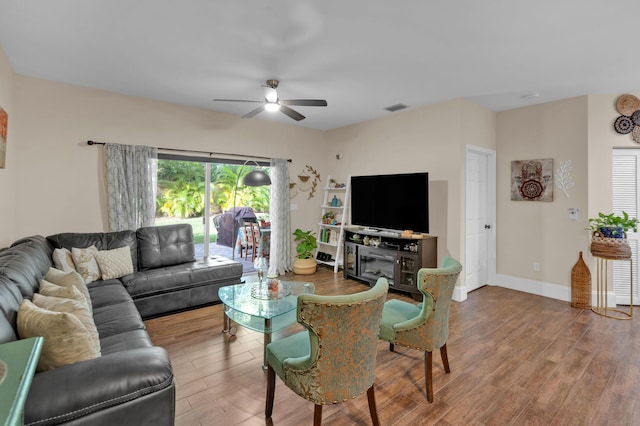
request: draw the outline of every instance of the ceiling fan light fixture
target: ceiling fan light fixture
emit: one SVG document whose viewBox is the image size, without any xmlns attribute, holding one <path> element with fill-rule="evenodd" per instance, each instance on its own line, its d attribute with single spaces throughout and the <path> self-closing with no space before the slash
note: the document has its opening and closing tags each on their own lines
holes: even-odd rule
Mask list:
<svg viewBox="0 0 640 426">
<path fill-rule="evenodd" d="M 280 108 L 280 107 L 279 103 L 273 102 L 268 102 L 264 105 L 264 109 L 269 112 L 275 112 L 279 110 Z"/>
</svg>

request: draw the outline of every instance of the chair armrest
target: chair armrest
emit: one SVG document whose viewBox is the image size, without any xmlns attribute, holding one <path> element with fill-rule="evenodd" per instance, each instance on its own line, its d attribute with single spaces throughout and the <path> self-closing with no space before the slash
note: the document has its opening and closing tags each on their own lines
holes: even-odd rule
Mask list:
<svg viewBox="0 0 640 426">
<path fill-rule="evenodd" d="M 433 311 L 434 307 L 434 301 L 433 296 L 429 293 L 424 294 L 423 301 L 420 314 L 406 321 L 395 324 L 392 328 L 396 331 L 401 331 L 413 329 L 425 323 Z"/>
</svg>

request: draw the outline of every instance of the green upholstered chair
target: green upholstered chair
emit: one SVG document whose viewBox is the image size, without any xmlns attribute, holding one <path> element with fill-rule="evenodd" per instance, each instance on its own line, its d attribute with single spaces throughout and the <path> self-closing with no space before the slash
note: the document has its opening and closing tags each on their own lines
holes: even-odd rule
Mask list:
<svg viewBox="0 0 640 426">
<path fill-rule="evenodd" d="M 416 304 L 394 299 L 387 301 L 384 306 L 379 335 L 380 339 L 390 342 L 390 350 L 393 351 L 395 344 L 425 351 L 424 359 L 426 396 L 429 402 L 433 402 L 432 369 L 432 351 L 439 349 L 446 374 L 450 372 L 447 354 L 446 344 L 449 330 L 449 310 L 455 284 L 462 269 L 461 263 L 450 257 L 444 257 L 442 268 L 423 268 L 418 271 L 418 288 L 423 295 L 423 303 Z"/>
<path fill-rule="evenodd" d="M 376 408 L 373 384 L 375 377 L 375 370 L 378 336 L 382 311 L 388 288 L 387 280 L 380 277 L 374 287 L 366 291 L 350 295 L 330 296 L 303 294 L 298 297 L 297 319 L 307 330 L 270 343 L 266 350 L 268 370 L 267 396 L 265 414 L 268 419 L 272 416 L 275 388 L 276 374 L 283 380 L 284 384 L 299 395 L 315 404 L 314 425 L 321 425 L 322 405 L 341 403 L 367 392 L 370 414 L 375 425 L 379 424 Z"/>
</svg>

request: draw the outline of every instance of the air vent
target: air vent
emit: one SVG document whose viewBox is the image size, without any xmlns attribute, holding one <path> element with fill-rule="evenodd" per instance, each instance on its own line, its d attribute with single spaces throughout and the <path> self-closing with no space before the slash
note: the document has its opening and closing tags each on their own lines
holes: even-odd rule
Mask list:
<svg viewBox="0 0 640 426">
<path fill-rule="evenodd" d="M 398 104 L 393 105 L 383 108 L 388 111 L 393 112 L 404 109 L 408 108 L 408 106 L 400 103 Z"/>
</svg>

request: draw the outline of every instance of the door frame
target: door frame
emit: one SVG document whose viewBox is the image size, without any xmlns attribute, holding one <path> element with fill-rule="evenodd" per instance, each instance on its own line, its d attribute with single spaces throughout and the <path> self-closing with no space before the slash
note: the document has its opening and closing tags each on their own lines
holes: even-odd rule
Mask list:
<svg viewBox="0 0 640 426">
<path fill-rule="evenodd" d="M 467 206 L 470 201 L 469 198 L 467 177 L 469 174 L 469 155 L 473 153 L 486 156 L 488 161 L 487 176 L 488 180 L 487 184 L 489 200 L 487 204 L 489 209 L 488 215 L 490 220 L 491 227 L 488 238 L 489 252 L 487 256 L 487 270 L 488 284 L 495 285 L 496 277 L 496 151 L 491 149 L 467 144 L 465 147 L 465 166 L 464 189 L 465 193 L 464 216 L 463 222 L 464 228 L 464 244 L 465 262 L 467 257 L 467 249 L 470 245 L 466 231 L 467 215 Z M 460 301 L 466 300 L 468 292 L 464 279 L 459 289 L 457 297 L 453 299 Z"/>
</svg>

